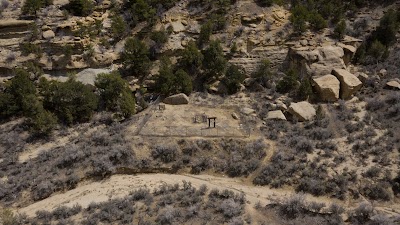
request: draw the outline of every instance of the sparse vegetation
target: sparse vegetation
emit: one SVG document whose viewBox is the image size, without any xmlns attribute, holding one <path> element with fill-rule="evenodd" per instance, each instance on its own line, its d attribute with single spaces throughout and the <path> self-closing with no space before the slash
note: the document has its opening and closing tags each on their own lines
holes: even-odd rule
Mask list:
<svg viewBox="0 0 400 225">
<path fill-rule="evenodd" d="M 394 205 L 400 198 L 399 148 L 400 94 L 395 87 L 399 73 L 397 37 L 400 25 L 400 14 L 395 1 L 375 0 L 257 0 L 253 2 L 239 2 L 235 0 L 134 0 L 114 1 L 70 0 L 69 4 L 55 7 L 48 0 L 28 0 L 23 2 L 2 0 L 0 6 L 2 20 L 0 32 L 3 60 L 0 71 L 0 224 L 271 224 L 284 225 L 317 224 L 322 225 L 345 224 L 400 224 Z M 111 190 L 104 194 L 105 201 L 65 208 L 64 203 L 50 212 L 39 210 L 34 217 L 16 213 L 40 201 L 46 202 L 74 189 L 74 193 L 95 184 L 106 185 Z M 345 96 L 346 86 L 342 80 L 338 91 L 335 78 L 323 88 L 312 80 L 337 68 L 344 68 L 358 77 L 363 85 L 353 98 L 329 102 L 318 102 L 323 93 Z M 306 121 L 296 114 L 292 103 L 308 101 L 316 111 L 316 115 Z M 160 102 L 163 98 L 178 93 L 189 95 L 189 104 L 177 106 Z M 127 190 L 121 190 L 107 183 L 121 176 L 132 178 Z M 171 185 L 172 177 L 184 177 L 193 181 Z M 207 124 L 207 119 L 216 118 L 215 128 Z M 308 201 L 303 193 L 314 195 L 313 201 Z M 252 195 L 246 200 L 244 192 Z M 97 72 L 117 70 L 103 74 Z M 154 175 L 155 180 L 146 181 Z"/>
</svg>

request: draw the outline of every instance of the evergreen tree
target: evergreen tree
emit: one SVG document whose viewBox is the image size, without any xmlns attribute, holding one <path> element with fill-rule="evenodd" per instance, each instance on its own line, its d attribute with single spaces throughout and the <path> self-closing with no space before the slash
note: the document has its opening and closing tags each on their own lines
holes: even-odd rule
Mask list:
<svg viewBox="0 0 400 225">
<path fill-rule="evenodd" d="M 15 76 L 6 87 L 4 93 L 0 93 L 0 116 L 2 119 L 6 119 L 14 115 L 28 115 L 32 107 L 32 99 L 36 97 L 36 88 L 33 82 L 29 78 L 29 74 L 27 71 L 20 69 L 15 69 Z"/>
<path fill-rule="evenodd" d="M 306 31 L 307 30 L 307 26 L 306 23 L 308 19 L 309 13 L 306 8 L 302 5 L 298 5 L 294 6 L 292 10 L 291 9 L 292 14 L 289 18 L 292 24 L 294 31 L 298 33 L 302 33 Z"/>
<path fill-rule="evenodd" d="M 136 23 L 139 22 L 146 21 L 150 24 L 152 24 L 155 22 L 156 14 L 156 10 L 148 4 L 148 1 L 144 0 L 134 0 L 131 9 L 132 13 L 134 22 Z"/>
<path fill-rule="evenodd" d="M 263 59 L 260 63 L 256 70 L 253 72 L 252 77 L 254 78 L 263 85 L 266 85 L 268 81 L 272 78 L 272 75 L 270 61 L 267 59 Z"/>
<path fill-rule="evenodd" d="M 219 41 L 212 41 L 209 46 L 203 53 L 204 58 L 203 61 L 203 69 L 207 78 L 210 79 L 214 78 L 217 79 L 224 74 L 226 68 L 227 62 L 227 61 L 224 56 L 222 48 Z"/>
<path fill-rule="evenodd" d="M 180 69 L 175 72 L 175 76 L 174 78 L 175 82 L 174 92 L 177 93 L 184 93 L 187 95 L 189 95 L 192 91 L 193 87 L 192 86 L 192 82 L 191 78 L 184 70 Z"/>
<path fill-rule="evenodd" d="M 174 73 L 171 66 L 171 62 L 167 58 L 163 58 L 161 64 L 160 70 L 156 82 L 156 88 L 161 94 L 168 95 L 180 93 L 184 93 L 188 95 L 192 92 L 192 82 L 191 78 L 184 70 L 180 69 Z"/>
<path fill-rule="evenodd" d="M 96 79 L 95 84 L 100 94 L 101 101 L 104 105 L 105 110 L 114 111 L 121 113 L 123 117 L 127 118 L 134 114 L 135 110 L 135 101 L 128 84 L 125 80 L 123 80 L 119 74 L 115 72 L 107 74 L 99 74 Z"/>
<path fill-rule="evenodd" d="M 116 42 L 117 41 L 118 41 L 122 39 L 122 38 L 125 34 L 127 30 L 127 25 L 123 17 L 119 15 L 114 15 L 111 19 L 112 23 L 111 24 L 111 30 L 112 36 Z"/>
<path fill-rule="evenodd" d="M 244 81 L 245 77 L 245 73 L 244 69 L 238 66 L 234 65 L 230 65 L 227 69 L 224 80 L 223 81 L 227 88 L 228 92 L 228 94 L 232 94 L 236 93 L 239 89 L 240 88 L 240 84 Z"/>
<path fill-rule="evenodd" d="M 181 57 L 178 62 L 179 66 L 182 68 L 188 73 L 193 76 L 194 76 L 200 73 L 200 69 L 202 65 L 203 57 L 202 53 L 200 51 L 197 47 L 194 41 L 190 41 L 186 47 L 182 52 Z"/>
<path fill-rule="evenodd" d="M 281 93 L 287 93 L 291 91 L 296 89 L 298 76 L 295 70 L 294 69 L 290 69 L 285 76 L 281 79 L 277 85 L 277 91 Z"/>
<path fill-rule="evenodd" d="M 94 8 L 94 4 L 92 0 L 70 0 L 70 1 L 67 8 L 73 15 L 78 16 L 87 16 L 91 14 L 93 12 Z"/>
<path fill-rule="evenodd" d="M 334 36 L 338 39 L 342 39 L 344 37 L 346 30 L 346 22 L 343 20 L 341 20 L 336 26 L 334 30 Z"/>
<path fill-rule="evenodd" d="M 199 47 L 203 47 L 203 45 L 209 43 L 211 34 L 212 34 L 213 28 L 213 26 L 211 22 L 212 21 L 208 21 L 201 26 L 200 31 L 199 37 L 198 40 L 198 45 Z"/>
<path fill-rule="evenodd" d="M 96 94 L 94 94 L 93 89 L 88 86 L 81 83 L 70 78 L 67 82 L 62 83 L 57 81 L 48 81 L 44 79 L 41 79 L 39 84 L 40 88 L 40 92 L 43 97 L 43 102 L 44 108 L 54 113 L 58 117 L 59 121 L 64 123 L 68 125 L 79 122 L 85 122 L 89 121 L 92 116 L 98 105 L 98 98 Z"/>
<path fill-rule="evenodd" d="M 149 50 L 145 44 L 141 41 L 136 38 L 128 38 L 125 43 L 124 48 L 124 50 L 122 54 L 122 62 L 125 70 L 129 71 L 133 73 L 133 75 L 140 77 L 145 77 L 149 72 L 151 64 L 151 62 L 149 58 Z"/>
<path fill-rule="evenodd" d="M 42 8 L 53 4 L 52 0 L 26 0 L 23 5 L 21 10 L 23 15 L 37 16 L 36 15 L 37 11 L 38 11 Z"/>
<path fill-rule="evenodd" d="M 298 91 L 298 95 L 296 96 L 298 97 L 302 100 L 305 100 L 309 98 L 312 98 L 313 96 L 312 86 L 309 79 L 303 79 L 300 84 Z"/>
</svg>

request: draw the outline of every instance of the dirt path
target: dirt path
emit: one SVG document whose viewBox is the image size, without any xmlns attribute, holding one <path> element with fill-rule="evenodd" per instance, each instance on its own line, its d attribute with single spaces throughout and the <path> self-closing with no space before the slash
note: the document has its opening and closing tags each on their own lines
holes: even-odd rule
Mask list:
<svg viewBox="0 0 400 225">
<path fill-rule="evenodd" d="M 152 190 L 163 184 L 173 184 L 180 183 L 184 180 L 192 183 L 193 187 L 199 187 L 204 184 L 211 190 L 215 188 L 220 189 L 228 189 L 237 192 L 242 192 L 246 194 L 246 198 L 251 206 L 259 202 L 263 204 L 268 204 L 274 201 L 278 201 L 293 194 L 291 190 L 271 189 L 267 187 L 251 186 L 243 183 L 239 180 L 225 177 L 218 177 L 207 175 L 181 175 L 159 174 L 143 174 L 141 175 L 115 175 L 108 179 L 103 181 L 86 184 L 64 193 L 58 194 L 23 208 L 16 210 L 20 213 L 25 213 L 29 216 L 34 216 L 36 211 L 41 210 L 52 210 L 60 206 L 66 206 L 70 207 L 76 204 L 86 207 L 92 202 L 101 202 L 128 195 L 130 191 L 141 188 L 146 187 Z M 335 201 L 327 198 L 318 198 L 307 195 L 308 200 L 327 203 Z"/>
</svg>

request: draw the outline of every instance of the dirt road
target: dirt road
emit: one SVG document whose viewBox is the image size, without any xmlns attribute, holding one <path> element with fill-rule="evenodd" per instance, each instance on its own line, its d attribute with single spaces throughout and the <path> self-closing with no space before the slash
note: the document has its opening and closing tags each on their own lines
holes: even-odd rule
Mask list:
<svg viewBox="0 0 400 225">
<path fill-rule="evenodd" d="M 41 210 L 47 210 L 51 211 L 59 206 L 72 206 L 76 204 L 86 207 L 92 202 L 101 202 L 120 197 L 123 197 L 129 194 L 129 192 L 143 187 L 147 187 L 151 190 L 158 187 L 163 184 L 173 184 L 180 183 L 184 180 L 191 183 L 194 187 L 199 187 L 204 184 L 211 190 L 215 188 L 220 189 L 228 189 L 237 192 L 241 192 L 245 193 L 249 204 L 253 205 L 258 202 L 265 204 L 293 195 L 293 191 L 278 189 L 271 189 L 267 187 L 253 186 L 247 185 L 236 179 L 224 177 L 218 177 L 207 175 L 183 175 L 161 174 L 143 174 L 141 175 L 115 175 L 103 181 L 84 184 L 74 189 L 64 193 L 57 194 L 28 206 L 17 210 L 20 213 L 25 213 L 29 216 L 34 216 L 36 211 Z M 331 202 L 335 200 L 324 198 L 316 198 L 311 196 L 307 196 L 308 200 L 323 202 Z"/>
</svg>

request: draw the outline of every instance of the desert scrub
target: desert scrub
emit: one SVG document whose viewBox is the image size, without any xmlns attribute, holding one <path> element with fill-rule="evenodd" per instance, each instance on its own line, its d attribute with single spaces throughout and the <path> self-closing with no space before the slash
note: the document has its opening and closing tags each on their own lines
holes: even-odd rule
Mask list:
<svg viewBox="0 0 400 225">
<path fill-rule="evenodd" d="M 42 152 L 36 157 L 24 163 L 18 161 L 18 156 L 13 161 L 9 151 L 14 152 L 12 149 L 18 150 L 20 146 L 24 146 L 23 143 L 14 145 L 18 148 L 12 148 L 8 149 L 2 148 L 15 142 L 1 142 L 0 153 L 9 154 L 11 158 L 0 163 L 0 171 L 7 173 L 9 179 L 7 183 L 0 182 L 0 201 L 4 204 L 11 204 L 19 201 L 23 190 L 29 189 L 32 194 L 26 201 L 31 202 L 46 198 L 56 192 L 68 190 L 75 187 L 82 178 L 97 178 L 107 176 L 117 167 L 124 166 L 129 166 L 133 168 L 140 165 L 135 158 L 134 152 L 126 141 L 120 130 L 116 124 L 111 124 L 106 130 L 98 129 L 91 135 L 78 137 L 69 144 Z M 9 134 L 16 134 L 12 132 Z"/>
<path fill-rule="evenodd" d="M 233 219 L 241 224 L 243 223 L 244 208 L 246 200 L 244 194 L 237 194 L 228 190 L 218 190 L 216 189 L 209 191 L 205 185 L 198 188 L 193 187 L 190 182 L 183 181 L 182 184 L 168 185 L 162 185 L 151 192 L 148 188 L 143 188 L 133 191 L 123 198 L 116 198 L 105 202 L 95 203 L 91 203 L 85 210 L 77 205 L 70 207 L 61 206 L 50 212 L 44 211 L 38 211 L 35 218 L 26 218 L 24 222 L 27 224 L 38 224 L 62 222 L 73 224 L 72 219 L 77 223 L 82 224 L 97 224 L 101 223 L 114 224 L 131 224 L 135 221 L 134 218 L 139 218 L 141 224 L 152 224 L 155 222 L 161 224 L 190 224 L 212 219 L 215 222 L 219 224 L 227 223 Z"/>
</svg>

